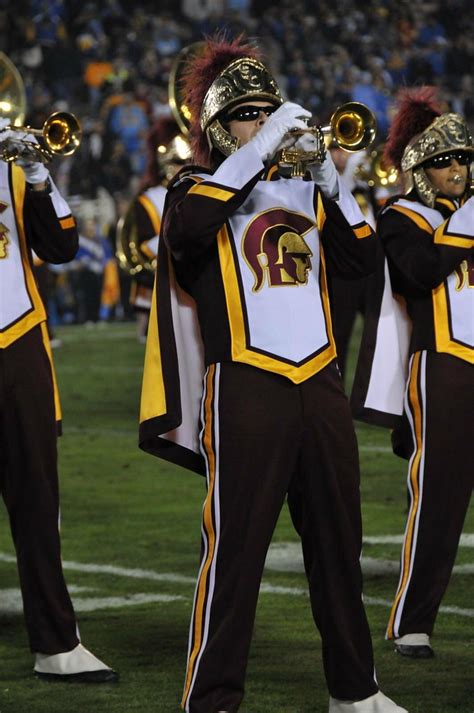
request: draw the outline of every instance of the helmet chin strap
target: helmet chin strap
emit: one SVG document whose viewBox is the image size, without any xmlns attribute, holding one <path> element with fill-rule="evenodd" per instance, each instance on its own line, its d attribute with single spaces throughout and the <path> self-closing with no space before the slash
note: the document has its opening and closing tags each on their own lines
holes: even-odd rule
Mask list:
<svg viewBox="0 0 474 713">
<path fill-rule="evenodd" d="M 435 188 L 431 182 L 422 166 L 419 166 L 413 169 L 413 181 L 415 189 L 421 201 L 430 208 L 434 207 L 436 198 L 439 192 L 439 189 Z"/>
<path fill-rule="evenodd" d="M 206 132 L 207 139 L 211 152 L 214 148 L 227 157 L 229 156 L 239 148 L 240 142 L 238 138 L 233 137 L 217 118 L 209 127 Z"/>
</svg>

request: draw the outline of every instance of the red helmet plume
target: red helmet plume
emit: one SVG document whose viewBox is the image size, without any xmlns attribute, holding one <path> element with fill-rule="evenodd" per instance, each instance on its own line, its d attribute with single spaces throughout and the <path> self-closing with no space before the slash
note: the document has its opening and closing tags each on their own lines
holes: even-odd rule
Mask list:
<svg viewBox="0 0 474 713">
<path fill-rule="evenodd" d="M 218 75 L 234 60 L 245 57 L 260 59 L 260 54 L 257 49 L 246 41 L 243 34 L 230 41 L 224 33 L 219 33 L 207 39 L 203 50 L 190 60 L 183 74 L 183 96 L 191 114 L 190 137 L 195 160 L 198 164 L 208 165 L 209 148 L 206 137 L 200 126 L 200 114 L 204 99 L 208 90 Z"/>
<path fill-rule="evenodd" d="M 426 129 L 442 112 L 436 97 L 436 88 L 426 86 L 419 88 L 402 90 L 399 95 L 399 106 L 398 111 L 392 123 L 384 151 L 384 158 L 387 163 L 393 165 L 400 171 L 402 157 L 406 147 L 411 140 Z"/>
</svg>

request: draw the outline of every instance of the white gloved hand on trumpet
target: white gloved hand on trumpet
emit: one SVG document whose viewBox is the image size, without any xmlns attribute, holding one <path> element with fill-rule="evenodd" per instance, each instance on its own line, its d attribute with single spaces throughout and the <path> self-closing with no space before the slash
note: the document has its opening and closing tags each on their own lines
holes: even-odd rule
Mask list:
<svg viewBox="0 0 474 713">
<path fill-rule="evenodd" d="M 282 149 L 293 145 L 296 141 L 296 137 L 287 136 L 292 129 L 307 129 L 307 124 L 305 120 L 311 118 L 311 113 L 299 105 L 291 102 L 285 102 L 272 114 L 271 114 L 256 135 L 252 138 L 250 143 L 254 145 L 262 161 L 266 161 L 275 155 L 276 152 Z"/>
<path fill-rule="evenodd" d="M 308 165 L 312 178 L 326 197 L 333 199 L 337 198 L 339 192 L 338 179 L 338 174 L 333 160 L 330 151 L 326 149 L 325 156 L 323 163 L 312 163 Z M 317 138 L 313 134 L 308 132 L 299 137 L 295 144 L 296 149 L 306 152 L 313 152 L 317 151 L 319 147 Z"/>
<path fill-rule="evenodd" d="M 46 182 L 50 175 L 49 171 L 43 163 L 20 158 L 23 150 L 25 150 L 25 142 L 34 143 L 38 143 L 35 136 L 22 131 L 13 131 L 7 128 L 11 123 L 6 119 L 0 119 L 0 153 L 1 155 L 2 146 L 6 143 L 9 149 L 13 148 L 17 150 L 19 158 L 14 161 L 22 168 L 25 174 L 26 181 L 31 184 L 37 184 Z"/>
</svg>

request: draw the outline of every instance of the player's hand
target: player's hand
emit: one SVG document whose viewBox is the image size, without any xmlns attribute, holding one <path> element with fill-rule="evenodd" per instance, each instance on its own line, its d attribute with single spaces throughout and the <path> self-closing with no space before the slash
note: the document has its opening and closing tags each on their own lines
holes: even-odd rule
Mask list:
<svg viewBox="0 0 474 713">
<path fill-rule="evenodd" d="M 288 136 L 290 130 L 296 128 L 303 129 L 307 128 L 307 123 L 303 120 L 311 118 L 311 113 L 299 105 L 291 102 L 285 102 L 270 116 L 256 135 L 251 140 L 252 145 L 253 144 L 263 161 L 270 159 L 275 153 L 283 148 L 289 147 L 295 143 L 296 137 Z"/>
<path fill-rule="evenodd" d="M 17 165 L 21 166 L 25 174 L 26 181 L 31 184 L 37 184 L 46 182 L 50 176 L 49 171 L 43 163 L 39 162 L 26 161 L 26 160 L 20 158 L 16 160 Z"/>
<path fill-rule="evenodd" d="M 338 180 L 338 176 L 336 168 L 330 152 L 326 150 L 326 156 L 324 161 L 320 164 L 315 163 L 310 165 L 309 168 L 312 177 L 314 181 L 319 187 L 324 195 L 329 198 L 335 199 L 338 195 L 339 191 Z"/>
</svg>

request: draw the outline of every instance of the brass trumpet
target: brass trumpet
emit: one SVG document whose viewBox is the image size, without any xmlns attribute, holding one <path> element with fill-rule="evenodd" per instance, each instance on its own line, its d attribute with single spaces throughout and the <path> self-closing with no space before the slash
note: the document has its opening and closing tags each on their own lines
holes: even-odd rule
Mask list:
<svg viewBox="0 0 474 713">
<path fill-rule="evenodd" d="M 353 152 L 365 149 L 372 144 L 376 134 L 376 120 L 374 115 L 366 105 L 358 102 L 348 102 L 338 107 L 331 117 L 329 125 L 309 127 L 305 129 L 296 129 L 291 131 L 289 135 L 298 137 L 308 133 L 315 137 L 315 150 L 307 151 L 299 150 L 293 146 L 282 150 L 279 162 L 279 166 L 292 177 L 305 175 L 307 164 L 316 163 L 322 163 L 326 157 L 326 145 L 332 142 L 340 148 L 346 151 Z"/>
<path fill-rule="evenodd" d="M 35 129 L 28 126 L 16 126 L 12 124 L 3 129 L 18 133 L 42 136 L 45 146 L 30 140 L 25 136 L 17 138 L 10 136 L 1 144 L 2 133 L 0 130 L 0 159 L 7 162 L 15 161 L 20 158 L 26 161 L 48 163 L 55 156 L 68 156 L 74 153 L 81 143 L 82 130 L 79 122 L 74 114 L 67 112 L 55 112 L 46 119 L 41 129 Z"/>
</svg>

